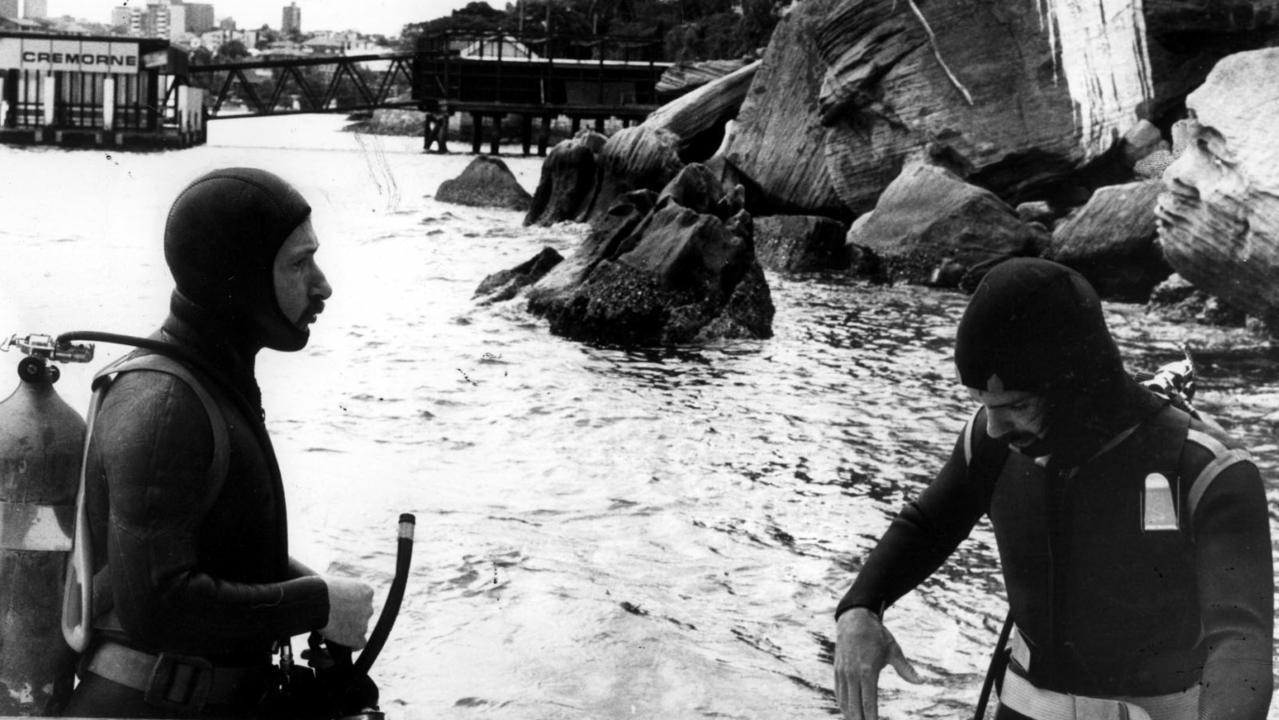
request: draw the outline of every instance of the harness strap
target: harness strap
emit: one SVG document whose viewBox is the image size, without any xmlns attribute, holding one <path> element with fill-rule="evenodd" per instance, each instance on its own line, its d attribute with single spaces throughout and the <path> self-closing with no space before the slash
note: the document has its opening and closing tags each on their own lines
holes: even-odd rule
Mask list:
<svg viewBox="0 0 1279 720">
<path fill-rule="evenodd" d="M 964 428 L 962 433 L 964 457 L 967 465 L 971 465 L 973 458 L 974 442 L 978 418 L 984 406 L 979 405 L 970 417 Z"/>
<path fill-rule="evenodd" d="M 1184 691 L 1157 696 L 1138 697 L 1092 698 L 1044 690 L 1033 685 L 1025 676 L 1031 666 L 1031 649 L 1015 625 L 1008 641 L 1012 664 L 1006 670 L 999 701 L 1011 709 L 1035 720 L 1131 720 L 1154 718 L 1158 720 L 1197 720 L 1200 686 L 1197 684 Z"/>
<path fill-rule="evenodd" d="M 251 693 L 266 680 L 271 668 L 269 664 L 242 667 L 216 666 L 202 658 L 163 653 L 155 655 L 107 640 L 97 647 L 85 669 L 89 672 L 121 685 L 143 692 L 148 702 L 157 707 L 198 713 L 206 704 L 227 705 Z"/>
<path fill-rule="evenodd" d="M 1060 693 L 1039 688 L 1010 668 L 1005 674 L 1000 699 L 1002 705 L 1020 714 L 1035 720 L 1152 720 L 1195 720 L 1198 716 L 1200 688 L 1196 685 L 1187 690 L 1166 695 L 1146 697 L 1098 698 Z"/>
<path fill-rule="evenodd" d="M 1188 497 L 1188 519 L 1193 520 L 1198 504 L 1218 475 L 1228 467 L 1237 463 L 1252 460 L 1247 450 L 1229 448 L 1213 436 L 1198 430 L 1190 430 L 1186 439 L 1205 448 L 1214 455 L 1214 459 L 1208 463 L 1193 481 Z"/>
<path fill-rule="evenodd" d="M 180 379 L 196 394 L 207 414 L 213 438 L 213 456 L 208 473 L 210 492 L 206 494 L 203 512 L 207 511 L 217 499 L 229 466 L 229 444 L 227 428 L 223 413 L 200 381 L 184 366 L 172 358 L 158 354 L 129 355 L 105 367 L 95 375 L 93 382 L 94 393 L 91 399 L 87 418 L 75 512 L 74 543 L 64 585 L 62 616 L 63 639 L 77 652 L 84 652 L 89 646 L 90 625 L 103 607 L 98 607 L 111 598 L 108 567 L 104 567 L 95 574 L 92 569 L 93 560 L 86 503 L 86 473 L 93 430 L 97 416 L 109 387 L 121 373 L 145 370 L 164 373 Z"/>
</svg>

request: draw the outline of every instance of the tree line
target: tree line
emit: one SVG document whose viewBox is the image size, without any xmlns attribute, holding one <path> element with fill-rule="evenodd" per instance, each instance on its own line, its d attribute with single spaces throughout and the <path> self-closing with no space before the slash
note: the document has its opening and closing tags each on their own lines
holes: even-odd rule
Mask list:
<svg viewBox="0 0 1279 720">
<path fill-rule="evenodd" d="M 499 10 L 484 2 L 472 2 L 444 17 L 404 26 L 400 41 L 405 49 L 416 48 L 421 38 L 447 32 L 481 35 L 500 34 L 523 38 L 545 38 L 551 47 L 543 45 L 533 48 L 547 54 L 572 57 L 602 52 L 606 45 L 591 42 L 607 35 L 657 47 L 661 60 L 676 62 L 739 58 L 765 46 L 789 0 L 519 0 Z"/>
</svg>

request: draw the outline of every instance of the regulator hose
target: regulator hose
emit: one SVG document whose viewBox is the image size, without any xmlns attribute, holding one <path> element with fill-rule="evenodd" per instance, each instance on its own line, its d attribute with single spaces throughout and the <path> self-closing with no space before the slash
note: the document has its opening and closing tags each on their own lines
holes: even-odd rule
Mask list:
<svg viewBox="0 0 1279 720">
<path fill-rule="evenodd" d="M 415 516 L 410 513 L 400 514 L 398 531 L 396 569 L 387 600 L 367 644 L 354 664 L 355 675 L 366 675 L 384 646 L 398 615 L 405 592 L 411 561 L 415 527 Z"/>
<path fill-rule="evenodd" d="M 130 346 L 154 352 L 184 363 L 200 371 L 213 380 L 220 383 L 231 393 L 232 397 L 246 409 L 250 418 L 259 417 L 258 413 L 238 389 L 220 372 L 208 362 L 181 346 L 155 339 L 106 332 L 81 330 L 64 333 L 57 336 L 55 341 L 58 346 L 64 346 L 76 341 L 88 341 Z"/>
</svg>

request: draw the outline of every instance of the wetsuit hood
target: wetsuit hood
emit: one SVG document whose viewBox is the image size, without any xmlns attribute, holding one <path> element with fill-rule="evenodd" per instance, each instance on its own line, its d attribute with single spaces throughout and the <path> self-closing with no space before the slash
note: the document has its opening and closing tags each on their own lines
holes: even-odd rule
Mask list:
<svg viewBox="0 0 1279 720">
<path fill-rule="evenodd" d="M 288 236 L 310 216 L 311 207 L 291 185 L 272 173 L 252 168 L 226 168 L 207 173 L 191 183 L 178 195 L 167 217 L 164 241 L 165 257 L 176 284 L 176 293 L 203 309 L 222 317 L 235 342 L 281 350 L 297 350 L 305 345 L 309 335 L 286 318 L 275 295 L 273 270 L 275 257 Z"/>
<path fill-rule="evenodd" d="M 1054 262 L 1035 258 L 1018 258 L 1001 263 L 989 272 L 975 290 L 956 332 L 955 362 L 961 382 L 968 387 L 990 391 L 1024 391 L 1039 394 L 1047 399 L 1046 426 L 1047 442 L 1041 453 L 1084 455 L 1132 420 L 1135 396 L 1141 394 L 1124 369 L 1119 351 L 1108 329 L 1098 294 L 1078 272 Z"/>
</svg>

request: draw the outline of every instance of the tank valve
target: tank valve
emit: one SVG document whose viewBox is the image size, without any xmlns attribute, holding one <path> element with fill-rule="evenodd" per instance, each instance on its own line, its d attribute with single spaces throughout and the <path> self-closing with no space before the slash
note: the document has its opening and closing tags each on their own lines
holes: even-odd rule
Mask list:
<svg viewBox="0 0 1279 720">
<path fill-rule="evenodd" d="M 51 362 L 73 362 L 86 363 L 92 361 L 94 354 L 94 344 L 85 343 L 59 342 L 52 335 L 36 334 L 21 335 L 15 334 L 0 341 L 0 351 L 9 351 L 12 347 L 28 357 L 19 362 L 18 373 L 20 378 L 27 382 L 39 382 L 43 380 L 55 383 L 61 374 L 56 366 L 47 365 Z"/>
</svg>

